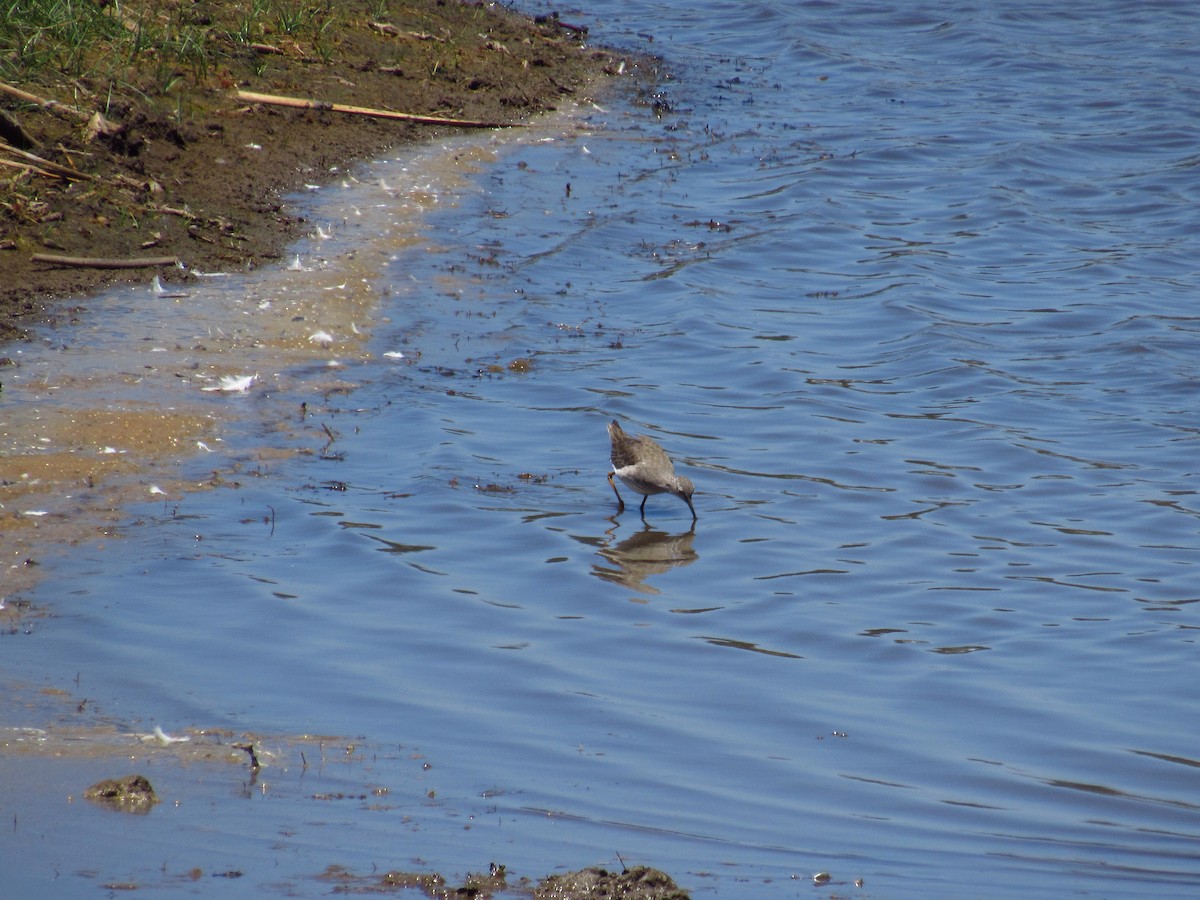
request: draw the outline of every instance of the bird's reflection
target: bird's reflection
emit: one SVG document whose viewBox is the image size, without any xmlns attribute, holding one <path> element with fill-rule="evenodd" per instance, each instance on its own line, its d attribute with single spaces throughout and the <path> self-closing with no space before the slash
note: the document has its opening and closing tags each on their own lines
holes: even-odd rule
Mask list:
<svg viewBox="0 0 1200 900">
<path fill-rule="evenodd" d="M 612 564 L 612 568 L 599 564 L 593 565 L 593 574 L 600 578 L 643 593 L 658 594 L 658 590 L 644 583 L 648 578 L 679 566 L 690 564 L 699 558 L 693 546 L 696 526 L 694 520 L 691 528 L 684 533 L 670 534 L 657 530 L 646 524 L 644 529 L 614 544 L 601 546 L 598 551 L 599 555 Z"/>
</svg>

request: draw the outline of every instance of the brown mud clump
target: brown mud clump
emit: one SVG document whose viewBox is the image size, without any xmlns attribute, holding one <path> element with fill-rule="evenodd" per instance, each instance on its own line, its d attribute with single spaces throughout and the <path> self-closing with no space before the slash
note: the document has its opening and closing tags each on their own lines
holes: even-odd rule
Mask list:
<svg viewBox="0 0 1200 900">
<path fill-rule="evenodd" d="M 338 168 L 401 144 L 480 125 L 516 126 L 566 100 L 580 100 L 589 83 L 615 68 L 609 54 L 586 47 L 586 29 L 549 16 L 531 20 L 492 4 L 438 0 L 255 3 L 245 0 L 130 0 L 120 4 L 63 5 L 71 22 L 55 22 L 51 5 L 20 6 L 0 24 L 0 340 L 21 335 L 22 324 L 51 320 L 57 311 L 45 300 L 88 291 L 119 278 L 146 281 L 157 271 L 165 282 L 187 279 L 189 269 L 232 271 L 278 258 L 301 224 L 282 207 L 282 194 L 327 181 Z"/>
<path fill-rule="evenodd" d="M 488 874 L 470 874 L 460 886 L 451 886 L 441 874 L 411 872 L 400 870 L 390 871 L 381 876 L 364 877 L 355 875 L 343 867 L 334 865 L 318 876 L 318 880 L 336 884 L 334 894 L 375 894 L 396 891 L 418 891 L 435 900 L 456 897 L 530 897 L 536 900 L 689 900 L 690 895 L 679 887 L 670 876 L 660 870 L 644 866 L 634 866 L 617 873 L 597 867 L 547 877 L 534 884 L 529 878 L 507 879 L 504 866 L 492 862 Z"/>
<path fill-rule="evenodd" d="M 607 898 L 626 900 L 689 900 L 689 895 L 676 884 L 670 876 L 660 870 L 644 866 L 634 866 L 619 873 L 610 872 L 602 868 L 593 867 L 561 875 L 551 876 L 540 882 L 533 892 L 533 897 L 539 900 L 589 900 Z"/>
<path fill-rule="evenodd" d="M 91 786 L 84 793 L 85 798 L 100 805 L 120 811 L 138 813 L 146 813 L 159 801 L 148 779 L 140 775 L 131 775 L 116 779 L 106 779 Z"/>
</svg>

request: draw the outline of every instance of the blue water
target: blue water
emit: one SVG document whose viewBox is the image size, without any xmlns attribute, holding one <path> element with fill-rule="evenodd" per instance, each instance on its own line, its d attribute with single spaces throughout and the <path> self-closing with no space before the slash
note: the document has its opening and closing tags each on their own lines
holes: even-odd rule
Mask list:
<svg viewBox="0 0 1200 900">
<path fill-rule="evenodd" d="M 197 808 L 185 800 L 122 829 L 149 829 L 149 850 L 89 870 L 162 886 L 161 869 L 241 867 L 246 878 L 189 884 L 188 891 L 325 893 L 315 877 L 329 864 L 464 873 L 496 860 L 529 877 L 592 864 L 655 864 L 698 896 L 1192 896 L 1200 886 L 1196 673 L 1200 556 L 1200 361 L 1199 76 L 1189 62 L 1200 12 L 1182 3 L 964 3 L 893 8 L 869 3 L 597 2 L 562 18 L 590 25 L 593 42 L 658 53 L 575 118 L 492 142 L 490 153 L 430 209 L 418 244 L 380 249 L 373 229 L 345 229 L 354 253 L 383 261 L 366 277 L 381 302 L 337 391 L 285 373 L 239 400 L 246 419 L 226 439 L 243 468 L 238 486 L 132 509 L 120 541 L 81 547 L 39 590 L 59 617 L 2 644 L 11 671 L 80 679 L 106 716 L 134 724 L 345 736 L 367 750 L 326 779 L 349 793 L 388 784 L 392 806 L 318 804 L 303 780 Z M 655 436 L 697 486 L 695 528 L 683 503 L 663 495 L 618 514 L 608 483 L 606 422 Z M 469 149 L 476 137 L 378 163 L 353 187 L 308 198 L 316 217 L 422 184 L 422 165 Z M 325 426 L 336 438 L 325 453 L 256 457 L 256 447 L 322 443 Z M 64 841 L 103 846 L 104 817 L 89 811 Z M 50 877 L 53 853 L 28 866 L 31 885 Z M 64 889 L 94 894 L 94 880 L 66 877 Z M 29 850 L 26 829 L 0 855 Z"/>
</svg>

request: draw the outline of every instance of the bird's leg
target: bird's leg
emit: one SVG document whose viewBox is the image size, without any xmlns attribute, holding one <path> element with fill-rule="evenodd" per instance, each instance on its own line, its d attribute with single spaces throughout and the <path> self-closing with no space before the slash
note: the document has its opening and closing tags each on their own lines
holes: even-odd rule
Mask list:
<svg viewBox="0 0 1200 900">
<path fill-rule="evenodd" d="M 624 507 L 623 501 L 615 485 L 613 472 L 609 472 L 607 477 L 608 481 L 614 492 L 618 501 L 618 512 L 623 511 Z"/>
<path fill-rule="evenodd" d="M 640 512 L 643 519 L 644 519 L 644 508 L 647 498 L 648 500 L 648 495 L 644 495 L 640 507 Z"/>
</svg>

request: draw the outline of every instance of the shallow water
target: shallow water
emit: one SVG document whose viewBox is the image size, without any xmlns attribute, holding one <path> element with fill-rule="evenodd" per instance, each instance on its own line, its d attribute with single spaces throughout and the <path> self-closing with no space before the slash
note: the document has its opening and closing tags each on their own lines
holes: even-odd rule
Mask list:
<svg viewBox="0 0 1200 900">
<path fill-rule="evenodd" d="M 477 137 L 387 160 L 304 201 L 336 236 L 296 248 L 305 269 L 208 284 L 162 335 L 131 299 L 127 333 L 198 364 L 136 382 L 150 403 L 172 394 L 238 411 L 217 452 L 239 461 L 239 487 L 198 494 L 175 492 L 131 510 L 120 540 L 80 546 L 46 578 L 34 599 L 57 613 L 3 642 L 8 671 L 90 697 L 98 717 L 137 729 L 198 727 L 348 736 L 371 753 L 243 796 L 236 776 L 220 803 L 165 806 L 118 829 L 145 849 L 114 864 L 105 855 L 112 819 L 89 809 L 26 874 L 86 894 L 100 877 L 160 884 L 162 871 L 244 869 L 246 878 L 196 881 L 189 891 L 322 893 L 326 865 L 477 872 L 494 859 L 527 876 L 621 859 L 665 868 L 694 893 L 741 897 L 809 894 L 814 871 L 832 873 L 830 892 L 883 896 L 1192 895 L 1200 882 L 1195 700 L 1199 355 L 1195 74 L 1177 61 L 1200 14 L 1176 4 L 960 4 L 893 11 L 870 4 L 705 3 L 595 3 L 586 14 L 594 40 L 662 53 L 663 77 L 641 74 L 599 108 L 481 146 Z M 698 486 L 696 527 L 682 502 L 663 496 L 618 515 L 607 483 L 607 420 L 658 438 Z M 387 784 L 391 803 L 313 804 L 320 791 L 363 792 Z M 244 396 L 200 391 L 224 371 L 260 376 Z M 9 861 L 39 842 L 30 825 L 0 848 Z M 113 367 L 97 333 L 75 366 Z M 181 483 L 212 468 L 203 453 L 181 464 Z M 221 358 L 188 358 L 201 331 Z"/>
</svg>

